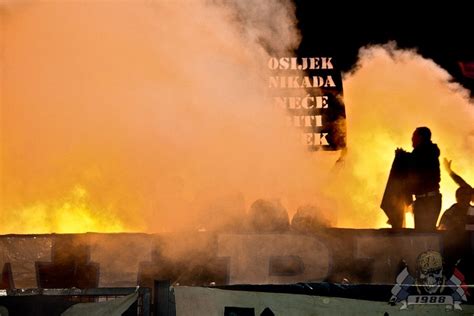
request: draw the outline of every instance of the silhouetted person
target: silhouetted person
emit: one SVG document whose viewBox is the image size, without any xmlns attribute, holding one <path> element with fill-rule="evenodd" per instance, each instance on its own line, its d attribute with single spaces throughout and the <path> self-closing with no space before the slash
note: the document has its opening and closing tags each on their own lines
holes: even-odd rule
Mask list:
<svg viewBox="0 0 474 316">
<path fill-rule="evenodd" d="M 468 184 L 465 180 L 451 169 L 451 161 L 444 158 L 444 165 L 451 178 L 459 185 L 459 187 L 456 192 L 456 199 L 458 200 L 458 190 L 462 196 L 462 201 L 463 205 L 467 205 L 467 215 L 464 214 L 465 218 L 464 217 L 464 222 L 465 226 L 461 229 L 474 230 L 474 206 L 468 203 L 471 202 L 474 204 L 474 190 L 472 186 Z M 456 204 L 454 205 L 459 204 L 459 200 Z"/>
<path fill-rule="evenodd" d="M 421 231 L 431 231 L 436 229 L 436 224 L 441 208 L 441 195 L 439 192 L 440 172 L 439 159 L 440 151 L 437 145 L 431 142 L 431 131 L 426 127 L 417 127 L 412 136 L 412 141 L 413 151 L 409 153 L 400 148 L 397 148 L 395 157 L 384 194 L 381 206 L 386 213 L 393 228 L 399 228 L 402 226 L 404 214 L 404 207 L 412 202 L 414 195 L 413 209 L 415 224 L 415 229 Z"/>
<path fill-rule="evenodd" d="M 470 207 L 471 193 L 471 188 L 464 186 L 460 186 L 456 191 L 456 203 L 454 204 L 447 210 L 445 212 L 441 218 L 439 228 L 445 230 L 464 231 L 467 223 L 468 212 Z"/>
<path fill-rule="evenodd" d="M 327 214 L 325 214 L 319 209 L 315 206 L 311 205 L 305 205 L 298 208 L 291 221 L 291 230 L 301 233 L 312 233 L 319 230 L 327 228 L 332 226 L 333 224 L 331 220 Z"/>
<path fill-rule="evenodd" d="M 256 232 L 263 233 L 278 233 L 287 232 L 289 229 L 289 218 L 287 210 L 284 208 L 278 200 L 270 200 L 258 199 L 251 205 L 248 216 L 250 229 Z"/>
<path fill-rule="evenodd" d="M 440 153 L 438 146 L 431 141 L 431 131 L 426 127 L 418 127 L 414 132 L 412 136 L 412 145 L 414 149 L 411 154 L 409 173 L 409 184 L 411 188 L 411 193 L 415 196 L 415 200 L 413 204 L 413 210 L 416 230 L 425 231 L 435 230 L 437 221 L 441 210 L 441 195 L 439 191 L 440 173 L 439 157 Z"/>
<path fill-rule="evenodd" d="M 470 235 L 466 230 L 471 230 L 474 226 L 474 207 L 470 205 L 471 195 L 471 188 L 467 186 L 460 186 L 456 191 L 456 203 L 452 205 L 449 209 L 445 211 L 441 218 L 439 227 L 438 228 L 445 231 L 443 238 L 443 256 L 446 262 L 449 267 L 455 267 L 460 260 L 461 271 L 470 271 L 474 257 L 470 248 Z M 470 272 L 469 275 L 473 276 Z"/>
<path fill-rule="evenodd" d="M 451 169 L 451 165 L 452 161 L 445 158 L 444 159 L 444 166 L 446 170 L 449 174 L 452 179 L 457 183 L 459 187 L 466 187 L 470 189 L 471 191 L 471 197 L 470 201 L 474 203 L 474 190 L 472 186 L 468 184 L 465 180 Z"/>
</svg>

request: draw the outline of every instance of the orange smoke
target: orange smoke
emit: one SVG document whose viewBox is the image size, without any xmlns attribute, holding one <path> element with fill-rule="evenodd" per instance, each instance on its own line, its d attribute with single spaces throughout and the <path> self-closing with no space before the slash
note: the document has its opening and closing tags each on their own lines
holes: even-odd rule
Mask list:
<svg viewBox="0 0 474 316">
<path fill-rule="evenodd" d="M 383 46 L 377 46 L 361 49 L 359 61 L 355 71 L 347 75 L 344 81 L 349 147 L 345 168 L 340 171 L 337 195 L 340 201 L 340 209 L 344 212 L 339 221 L 339 225 L 353 227 L 363 225 L 381 227 L 385 224 L 386 218 L 379 208 L 380 202 L 394 155 L 394 150 L 399 146 L 411 152 L 411 134 L 417 126 L 427 126 L 431 129 L 433 142 L 438 144 L 441 151 L 440 161 L 442 170 L 441 192 L 443 196 L 443 211 L 455 202 L 454 194 L 456 186 L 442 167 L 442 158 L 446 157 L 453 160 L 453 169 L 461 175 L 468 183 L 474 184 L 474 171 L 472 161 L 474 150 L 474 106 L 467 93 L 460 85 L 451 82 L 451 76 L 432 61 L 423 58 L 415 52 L 396 49 L 394 43 Z"/>
<path fill-rule="evenodd" d="M 269 40 L 275 53 L 286 55 L 299 42 L 293 19 L 292 8 L 283 6 L 281 0 L 266 6 L 210 4 L 206 1 L 177 3 L 167 1 L 122 3 L 80 2 L 19 3 L 12 1 L 2 7 L 3 43 L 2 166 L 3 199 L 2 212 L 3 221 L 10 224 L 0 226 L 1 233 L 63 231 L 63 224 L 48 225 L 35 214 L 47 214 L 59 221 L 68 213 L 75 224 L 67 226 L 73 233 L 88 230 L 158 231 L 195 228 L 211 214 L 209 209 L 214 200 L 228 196 L 243 196 L 247 205 L 257 198 L 280 198 L 290 205 L 316 195 L 317 189 L 308 186 L 314 176 L 306 171 L 311 168 L 307 153 L 285 126 L 285 118 L 265 103 L 264 93 L 269 75 L 266 65 L 269 55 L 261 46 L 262 40 Z M 86 207 L 63 207 L 78 184 L 88 193 Z M 226 209 L 219 211 L 219 218 L 226 219 L 226 212 L 243 211 Z M 278 41 L 271 41 L 277 34 L 287 34 Z M 94 225 L 84 224 L 95 218 Z"/>
<path fill-rule="evenodd" d="M 183 3 L 138 1 L 119 3 L 95 2 L 28 3 L 9 2 L 1 7 L 2 29 L 2 86 L 1 162 L 2 196 L 0 233 L 76 232 L 93 231 L 138 231 L 151 232 L 192 229 L 207 223 L 242 215 L 256 198 L 279 198 L 292 215 L 300 205 L 312 203 L 322 211 L 337 215 L 339 227 L 381 227 L 386 220 L 379 206 L 395 147 L 408 149 L 411 132 L 418 125 L 428 125 L 444 156 L 454 160 L 453 168 L 473 183 L 468 158 L 472 157 L 473 141 L 468 135 L 473 113 L 466 94 L 457 85 L 448 83 L 449 75 L 433 63 L 413 53 L 394 50 L 391 56 L 384 47 L 362 51 L 360 69 L 344 78 L 349 148 L 344 164 L 334 165 L 340 153 L 328 152 L 309 153 L 298 142 L 299 137 L 286 127 L 285 120 L 264 97 L 269 75 L 266 66 L 269 56 L 261 44 L 280 56 L 285 56 L 299 43 L 292 8 L 277 1 L 248 8 L 240 2 L 232 6 L 196 1 Z M 244 206 L 215 209 L 213 202 L 231 196 L 229 200 L 245 200 Z M 448 198 L 454 195 L 454 184 L 443 174 L 443 195 Z"/>
</svg>

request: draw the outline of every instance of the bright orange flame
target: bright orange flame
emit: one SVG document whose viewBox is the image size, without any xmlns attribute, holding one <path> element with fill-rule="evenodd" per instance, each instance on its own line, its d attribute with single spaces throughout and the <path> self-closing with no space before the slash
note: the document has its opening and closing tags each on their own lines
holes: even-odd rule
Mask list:
<svg viewBox="0 0 474 316">
<path fill-rule="evenodd" d="M 405 215 L 405 227 L 408 228 L 414 228 L 414 218 L 413 213 L 409 212 L 406 212 Z"/>
<path fill-rule="evenodd" d="M 7 213 L 9 218 L 6 222 L 2 223 L 2 230 L 17 233 L 73 233 L 96 232 L 120 232 L 127 231 L 127 227 L 117 219 L 110 216 L 110 210 L 96 210 L 89 200 L 87 191 L 81 186 L 77 185 L 63 199 L 51 201 L 34 203 L 18 210 L 13 210 Z"/>
</svg>

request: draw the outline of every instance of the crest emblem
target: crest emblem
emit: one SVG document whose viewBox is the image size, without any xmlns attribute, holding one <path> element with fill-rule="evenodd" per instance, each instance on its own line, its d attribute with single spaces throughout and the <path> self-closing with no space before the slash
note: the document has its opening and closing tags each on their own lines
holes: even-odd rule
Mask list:
<svg viewBox="0 0 474 316">
<path fill-rule="evenodd" d="M 440 253 L 435 251 L 430 250 L 419 254 L 416 261 L 416 278 L 411 275 L 406 267 L 399 273 L 396 279 L 396 283 L 391 291 L 392 296 L 389 302 L 393 304 L 402 303 L 401 309 L 406 309 L 408 305 L 423 304 L 428 304 L 451 305 L 457 310 L 461 310 L 461 303 L 467 301 L 466 295 L 469 295 L 463 274 L 455 267 L 453 273 L 448 280 L 444 274 L 443 259 Z"/>
</svg>

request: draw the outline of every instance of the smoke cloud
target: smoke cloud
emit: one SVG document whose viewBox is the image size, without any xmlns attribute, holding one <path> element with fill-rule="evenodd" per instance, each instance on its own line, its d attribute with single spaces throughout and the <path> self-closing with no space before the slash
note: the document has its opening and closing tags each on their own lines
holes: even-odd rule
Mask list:
<svg viewBox="0 0 474 316">
<path fill-rule="evenodd" d="M 472 184 L 474 176 L 470 159 L 474 152 L 473 106 L 466 92 L 441 68 L 412 51 L 402 51 L 391 45 L 362 48 L 357 68 L 345 76 L 344 85 L 349 149 L 343 163 L 333 166 L 340 154 L 336 152 L 309 153 L 298 141 L 298 134 L 285 127 L 283 113 L 276 112 L 265 96 L 269 74 L 266 65 L 271 54 L 292 56 L 299 42 L 293 5 L 285 1 L 226 1 L 46 2 L 6 2 L 0 6 L 1 18 L 1 157 L 0 169 L 3 189 L 0 233 L 46 233 L 50 232 L 121 231 L 159 232 L 214 227 L 242 216 L 256 198 L 279 199 L 292 216 L 298 206 L 312 204 L 325 213 L 337 216 L 337 227 L 382 227 L 387 220 L 379 207 L 395 148 L 400 146 L 410 151 L 410 135 L 417 126 L 429 126 L 443 156 L 453 160 L 453 168 Z M 443 172 L 442 189 L 445 209 L 454 201 L 455 184 Z"/>
<path fill-rule="evenodd" d="M 3 97 L 2 112 L 3 218 L 2 233 L 76 232 L 89 231 L 134 231 L 157 232 L 201 227 L 209 217 L 227 219 L 225 212 L 243 213 L 256 198 L 279 198 L 293 213 L 299 203 L 314 201 L 319 190 L 314 179 L 320 170 L 326 170 L 334 162 L 326 159 L 319 163 L 298 143 L 296 134 L 284 127 L 282 113 L 276 113 L 265 96 L 269 74 L 266 66 L 270 53 L 289 54 L 299 43 L 292 4 L 276 0 L 257 5 L 246 1 L 229 2 L 225 1 L 89 2 L 5 3 L 2 8 L 3 34 Z M 237 207 L 208 211 L 214 200 L 240 201 Z"/>
<path fill-rule="evenodd" d="M 453 160 L 453 169 L 470 183 L 474 183 L 474 172 L 472 161 L 474 150 L 474 106 L 466 90 L 453 81 L 450 75 L 431 60 L 425 59 L 414 51 L 397 49 L 395 42 L 386 45 L 366 47 L 360 50 L 359 60 L 353 72 L 346 74 L 344 81 L 348 136 L 348 151 L 344 166 L 340 168 L 334 188 L 339 201 L 338 207 L 342 212 L 339 217 L 339 226 L 358 226 L 367 220 L 381 227 L 387 219 L 379 207 L 391 164 L 394 157 L 394 150 L 399 146 L 411 152 L 411 135 L 417 126 L 426 126 L 431 129 L 433 142 L 439 145 L 441 152 L 440 160 L 444 157 Z M 441 191 L 443 195 L 443 211 L 455 202 L 454 194 L 456 186 L 442 167 Z"/>
</svg>

